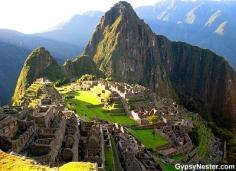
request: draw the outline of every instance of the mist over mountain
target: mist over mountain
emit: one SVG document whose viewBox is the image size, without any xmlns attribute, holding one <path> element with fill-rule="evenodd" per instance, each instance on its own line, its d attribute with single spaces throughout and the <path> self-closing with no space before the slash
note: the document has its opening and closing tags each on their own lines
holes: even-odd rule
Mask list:
<svg viewBox="0 0 236 171">
<path fill-rule="evenodd" d="M 51 31 L 36 34 L 34 35 L 38 36 L 67 43 L 77 45 L 81 47 L 84 47 L 89 40 L 89 39 L 91 35 L 95 29 L 96 25 L 100 18 L 103 14 L 103 12 L 95 11 L 90 11 L 80 15 L 76 15 L 72 17 L 69 21 L 63 24 L 57 28 Z"/>
<path fill-rule="evenodd" d="M 38 47 L 43 46 L 50 50 L 53 55 L 57 59 L 61 62 L 66 60 L 67 59 L 75 56 L 82 51 L 82 47 L 78 46 L 80 45 L 75 45 L 50 39 L 28 34 L 24 34 L 13 30 L 1 29 L 0 30 L 0 38 L 1 42 L 3 42 L 17 46 L 24 48 L 30 49 L 31 50 Z"/>
</svg>

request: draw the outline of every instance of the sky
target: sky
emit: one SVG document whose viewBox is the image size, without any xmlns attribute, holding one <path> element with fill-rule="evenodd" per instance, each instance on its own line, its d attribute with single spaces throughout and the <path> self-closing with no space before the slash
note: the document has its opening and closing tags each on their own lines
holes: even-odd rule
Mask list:
<svg viewBox="0 0 236 171">
<path fill-rule="evenodd" d="M 88 11 L 96 10 L 101 11 L 106 11 L 116 3 L 120 0 L 0 0 L 0 28 L 4 28 L 19 31 L 25 33 L 34 33 L 46 31 L 51 29 L 60 23 L 64 22 L 68 20 L 76 14 L 81 14 Z M 125 0 L 130 2 L 133 7 L 136 7 L 154 4 L 162 0 Z"/>
</svg>

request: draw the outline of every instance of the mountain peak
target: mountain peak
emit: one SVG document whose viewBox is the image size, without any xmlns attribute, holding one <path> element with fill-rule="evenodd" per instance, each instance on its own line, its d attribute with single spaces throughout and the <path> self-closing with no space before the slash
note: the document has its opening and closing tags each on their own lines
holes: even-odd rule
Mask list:
<svg viewBox="0 0 236 171">
<path fill-rule="evenodd" d="M 125 19 L 126 21 L 129 20 L 133 20 L 138 19 L 138 15 L 137 17 L 136 13 L 132 7 L 129 3 L 124 1 L 121 1 L 117 3 L 107 12 L 105 14 L 102 18 L 100 22 L 102 27 L 103 26 L 112 25 L 120 16 L 120 19 Z"/>
<path fill-rule="evenodd" d="M 113 8 L 117 8 L 125 10 L 133 10 L 133 9 L 130 3 L 129 3 L 125 1 L 119 1 L 119 2 L 115 4 Z"/>
<path fill-rule="evenodd" d="M 94 33 L 84 51 L 84 54 L 92 57 L 96 64 L 101 62 L 101 70 L 104 70 L 104 66 L 106 68 L 109 60 L 113 53 L 113 50 L 117 49 L 115 45 L 125 44 L 129 45 L 128 41 L 146 41 L 142 45 L 151 43 L 155 36 L 148 25 L 144 23 L 144 21 L 139 18 L 136 13 L 132 7 L 129 3 L 124 1 L 120 1 L 113 6 L 109 11 L 107 11 L 98 24 Z M 143 39 L 144 37 L 148 37 L 148 41 Z M 106 71 L 109 75 L 111 74 L 110 71 Z M 102 55 L 104 51 L 106 55 Z M 101 48 L 96 49 L 97 46 Z M 105 40 L 102 42 L 100 41 Z"/>
<path fill-rule="evenodd" d="M 47 61 L 47 63 L 52 63 L 50 62 L 54 59 L 53 58 L 49 52 L 50 51 L 48 51 L 43 47 L 39 47 L 35 49 L 34 49 L 27 58 L 25 62 L 25 65 L 29 65 L 33 62 L 31 61 L 38 60 Z"/>
</svg>

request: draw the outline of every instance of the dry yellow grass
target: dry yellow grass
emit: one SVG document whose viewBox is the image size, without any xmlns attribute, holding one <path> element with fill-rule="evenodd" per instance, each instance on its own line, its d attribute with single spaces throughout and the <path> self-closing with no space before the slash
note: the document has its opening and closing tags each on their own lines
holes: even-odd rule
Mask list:
<svg viewBox="0 0 236 171">
<path fill-rule="evenodd" d="M 1 151 L 0 152 L 0 171 L 96 171 L 96 164 L 91 163 L 79 162 L 71 162 L 64 165 L 59 168 L 52 168 L 38 164 L 35 164 L 35 161 L 28 159 L 23 158 L 25 157 L 21 157 L 13 155 L 8 154 Z"/>
<path fill-rule="evenodd" d="M 59 171 L 96 171 L 97 169 L 96 164 L 91 163 L 79 162 L 71 162 L 69 163 L 68 163 L 59 168 Z"/>
<path fill-rule="evenodd" d="M 33 160 L 25 159 L 22 157 L 12 155 L 2 152 L 0 152 L 0 171 L 56 171 L 56 169 L 53 169 L 45 166 L 39 165 L 34 164 L 34 162 Z"/>
</svg>

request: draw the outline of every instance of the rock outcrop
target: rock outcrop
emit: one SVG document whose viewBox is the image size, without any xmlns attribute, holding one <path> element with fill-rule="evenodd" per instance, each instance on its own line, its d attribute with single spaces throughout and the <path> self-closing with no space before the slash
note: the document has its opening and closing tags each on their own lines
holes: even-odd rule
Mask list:
<svg viewBox="0 0 236 171">
<path fill-rule="evenodd" d="M 95 62 L 97 66 L 106 76 L 118 81 L 122 81 L 130 83 L 138 83 L 149 87 L 157 93 L 158 95 L 172 97 L 179 100 L 193 110 L 201 112 L 205 118 L 216 121 L 219 124 L 229 128 L 236 127 L 236 74 L 226 61 L 221 57 L 208 50 L 203 49 L 180 42 L 172 42 L 165 37 L 160 35 L 155 35 L 150 28 L 143 20 L 139 19 L 129 3 L 125 2 L 119 2 L 104 15 L 96 28 L 96 30 L 84 51 L 84 55 L 88 55 Z"/>
</svg>

